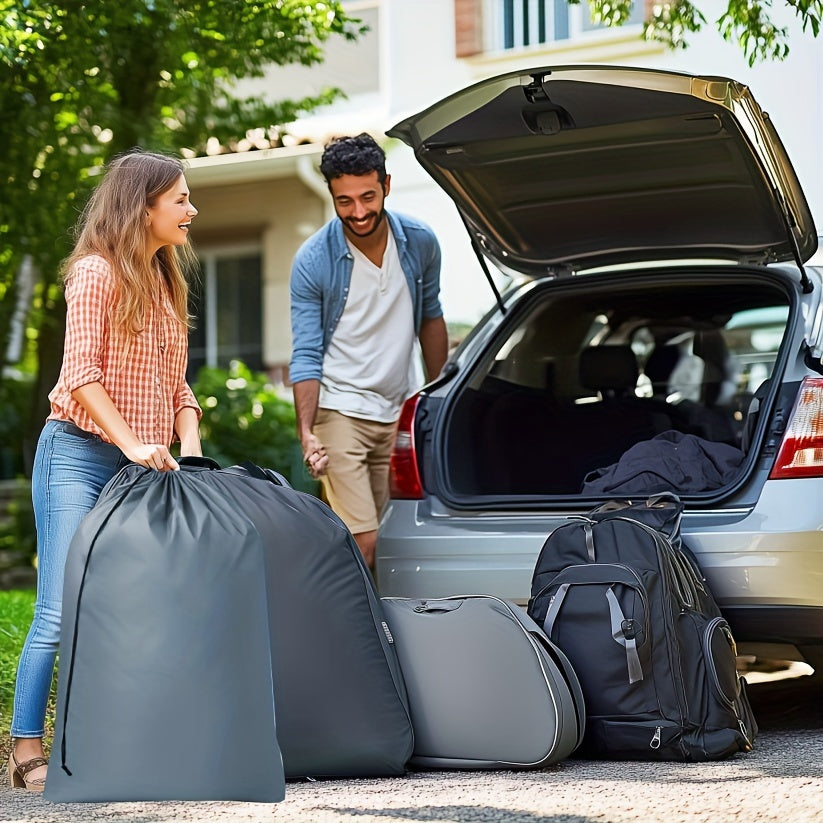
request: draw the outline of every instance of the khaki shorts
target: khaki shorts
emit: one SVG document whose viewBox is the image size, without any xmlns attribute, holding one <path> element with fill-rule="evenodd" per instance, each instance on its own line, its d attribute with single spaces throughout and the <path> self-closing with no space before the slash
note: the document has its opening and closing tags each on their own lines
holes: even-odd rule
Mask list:
<svg viewBox="0 0 823 823">
<path fill-rule="evenodd" d="M 324 446 L 329 457 L 327 472 L 320 478 L 326 498 L 334 512 L 343 520 L 353 534 L 376 530 L 382 513 L 389 499 L 389 462 L 397 427 L 397 423 L 383 423 L 351 417 L 336 411 L 320 408 L 317 414 L 313 432 Z"/>
</svg>

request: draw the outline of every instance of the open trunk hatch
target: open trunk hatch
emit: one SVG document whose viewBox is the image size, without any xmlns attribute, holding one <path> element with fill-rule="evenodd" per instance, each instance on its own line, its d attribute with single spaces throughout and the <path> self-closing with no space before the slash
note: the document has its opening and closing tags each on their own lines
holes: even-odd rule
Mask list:
<svg viewBox="0 0 823 823">
<path fill-rule="evenodd" d="M 544 68 L 507 74 L 472 86 L 399 123 L 387 133 L 411 145 L 420 163 L 454 200 L 476 244 L 500 268 L 538 277 L 555 271 L 640 261 L 679 258 L 717 258 L 760 263 L 792 259 L 800 266 L 816 250 L 817 236 L 809 208 L 789 159 L 769 119 L 753 99 L 747 87 L 732 80 L 639 69 L 593 66 Z"/>
</svg>

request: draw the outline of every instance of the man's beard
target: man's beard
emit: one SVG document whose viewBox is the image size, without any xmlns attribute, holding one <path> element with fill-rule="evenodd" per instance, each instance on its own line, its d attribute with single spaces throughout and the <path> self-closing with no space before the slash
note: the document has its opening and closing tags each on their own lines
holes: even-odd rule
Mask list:
<svg viewBox="0 0 823 823">
<path fill-rule="evenodd" d="M 356 236 L 360 238 L 364 238 L 370 236 L 378 229 L 385 218 L 385 206 L 376 215 L 376 217 L 371 228 L 364 232 L 358 230 L 352 223 L 350 218 L 343 220 L 344 223 L 351 232 Z"/>
</svg>

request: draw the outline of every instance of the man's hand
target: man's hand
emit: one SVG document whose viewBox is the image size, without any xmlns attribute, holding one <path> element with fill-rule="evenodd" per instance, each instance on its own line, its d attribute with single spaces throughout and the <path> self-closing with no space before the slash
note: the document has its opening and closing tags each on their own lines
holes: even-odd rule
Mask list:
<svg viewBox="0 0 823 823">
<path fill-rule="evenodd" d="M 309 472 L 313 478 L 317 478 L 326 473 L 328 465 L 329 458 L 323 445 L 315 435 L 310 433 L 302 440 L 303 455 L 305 464 Z"/>
</svg>

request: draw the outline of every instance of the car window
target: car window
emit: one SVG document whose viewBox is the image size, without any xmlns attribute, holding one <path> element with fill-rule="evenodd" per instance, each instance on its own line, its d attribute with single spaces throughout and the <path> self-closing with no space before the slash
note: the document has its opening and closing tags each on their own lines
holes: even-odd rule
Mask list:
<svg viewBox="0 0 823 823">
<path fill-rule="evenodd" d="M 788 314 L 788 306 L 774 306 L 743 311 L 737 313 L 731 317 L 724 330 L 724 335 L 729 351 L 739 367 L 738 391 L 753 394 L 771 375 L 777 355 L 785 330 Z"/>
<path fill-rule="evenodd" d="M 770 305 L 733 311 L 718 317 L 713 325 L 704 320 L 691 326 L 675 313 L 679 303 L 673 300 L 668 317 L 661 311 L 653 318 L 630 312 L 603 310 L 609 303 L 568 299 L 537 301 L 500 339 L 489 353 L 485 368 L 477 370 L 473 384 L 477 390 L 498 392 L 507 387 L 538 391 L 563 402 L 587 402 L 599 394 L 582 385 L 579 378 L 580 353 L 595 346 L 629 346 L 637 359 L 638 377 L 634 392 L 641 398 L 658 397 L 670 403 L 691 402 L 723 407 L 739 421 L 745 416 L 751 397 L 771 375 L 788 318 L 787 305 Z M 669 365 L 660 374 L 660 361 L 666 359 Z"/>
<path fill-rule="evenodd" d="M 600 312 L 571 307 L 563 301 L 543 301 L 536 304 L 499 342 L 486 363 L 486 370 L 478 373 L 477 388 L 487 376 L 512 386 L 536 390 L 556 396 L 576 396 L 579 392 L 577 376 L 579 352 L 607 325 L 607 318 Z"/>
</svg>

